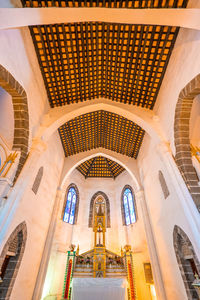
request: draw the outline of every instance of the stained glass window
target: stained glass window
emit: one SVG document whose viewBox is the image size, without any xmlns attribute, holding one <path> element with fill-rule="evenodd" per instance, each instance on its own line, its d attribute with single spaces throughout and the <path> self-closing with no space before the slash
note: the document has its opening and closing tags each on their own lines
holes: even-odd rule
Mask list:
<svg viewBox="0 0 200 300">
<path fill-rule="evenodd" d="M 136 222 L 136 218 L 134 202 L 133 196 L 132 192 L 130 188 L 125 188 L 124 192 L 123 193 L 123 203 L 124 209 L 125 221 L 126 225 L 128 225 Z"/>
<path fill-rule="evenodd" d="M 67 194 L 66 204 L 63 217 L 63 221 L 72 224 L 74 224 L 75 215 L 75 211 L 77 199 L 77 195 L 76 191 L 74 187 L 70 187 Z"/>
</svg>

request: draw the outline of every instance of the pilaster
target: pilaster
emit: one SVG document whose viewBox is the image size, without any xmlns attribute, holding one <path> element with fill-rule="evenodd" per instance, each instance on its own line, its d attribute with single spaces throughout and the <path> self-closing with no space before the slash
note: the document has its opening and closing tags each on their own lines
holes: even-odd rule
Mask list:
<svg viewBox="0 0 200 300">
<path fill-rule="evenodd" d="M 135 195 L 137 204 L 140 205 L 141 210 L 146 234 L 149 251 L 152 264 L 153 275 L 155 283 L 157 298 L 160 300 L 167 300 L 166 292 L 165 290 L 162 273 L 158 256 L 157 251 L 154 235 L 149 214 L 148 209 L 145 198 L 145 195 L 143 190 L 141 190 L 135 193 Z"/>
</svg>

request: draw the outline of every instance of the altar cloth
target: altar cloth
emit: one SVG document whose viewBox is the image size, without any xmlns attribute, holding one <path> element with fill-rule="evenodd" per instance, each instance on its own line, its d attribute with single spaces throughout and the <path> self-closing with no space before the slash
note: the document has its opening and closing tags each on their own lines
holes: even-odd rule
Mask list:
<svg viewBox="0 0 200 300">
<path fill-rule="evenodd" d="M 127 283 L 126 279 L 120 278 L 73 278 L 72 285 L 72 300 L 126 300 Z"/>
</svg>

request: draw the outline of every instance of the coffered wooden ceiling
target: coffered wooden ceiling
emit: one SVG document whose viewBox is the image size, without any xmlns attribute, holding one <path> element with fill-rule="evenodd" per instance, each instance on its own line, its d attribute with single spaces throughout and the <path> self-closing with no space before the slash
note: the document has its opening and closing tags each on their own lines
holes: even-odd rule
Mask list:
<svg viewBox="0 0 200 300">
<path fill-rule="evenodd" d="M 101 156 L 96 156 L 98 157 L 95 157 L 86 161 L 78 166 L 77 169 L 85 178 L 94 177 L 106 177 L 115 179 L 118 175 L 122 173 L 125 169 L 117 163 L 105 157 Z"/>
<path fill-rule="evenodd" d="M 61 139 L 66 157 L 81 152 L 101 147 L 107 149 L 132 157 L 137 158 L 138 153 L 144 134 L 144 130 L 139 126 L 133 122 L 119 115 L 105 111 L 98 111 L 86 114 L 85 114 L 75 118 L 61 126 L 59 129 Z"/>
<path fill-rule="evenodd" d="M 54 7 L 52 6 L 61 7 L 97 7 L 120 8 L 172 8 L 179 8 L 186 7 L 187 3 L 188 0 L 131 0 L 133 1 L 125 0 L 71 0 L 22 0 L 22 2 L 23 6 L 28 7 Z"/>
<path fill-rule="evenodd" d="M 31 32 L 36 51 L 46 87 L 51 107 L 59 106 L 102 97 L 121 102 L 140 106 L 152 109 L 155 103 L 156 99 L 178 31 L 177 27 L 142 25 L 131 25 L 87 22 L 85 23 L 61 24 L 38 26 L 30 27 Z"/>
<path fill-rule="evenodd" d="M 135 25 L 95 22 L 84 22 L 80 23 L 39 25 L 41 26 L 31 26 L 30 30 L 46 88 L 51 108 L 98 98 L 106 98 L 110 100 L 153 109 L 179 29 L 175 27 L 150 25 Z M 59 128 L 59 132 L 66 156 L 71 155 L 99 147 L 103 147 L 131 157 L 136 158 L 145 132 L 134 123 L 118 115 L 103 111 L 99 111 L 78 117 L 68 122 Z M 108 7 L 136 9 L 141 8 L 186 8 L 188 1 L 186 0 L 78 0 L 22 0 L 22 6 L 27 7 Z"/>
</svg>

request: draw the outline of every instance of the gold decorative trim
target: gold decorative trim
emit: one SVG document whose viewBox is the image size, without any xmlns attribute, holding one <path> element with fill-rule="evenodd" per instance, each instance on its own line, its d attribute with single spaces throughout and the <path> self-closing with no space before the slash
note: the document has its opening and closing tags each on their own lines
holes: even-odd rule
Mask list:
<svg viewBox="0 0 200 300">
<path fill-rule="evenodd" d="M 191 145 L 191 152 L 192 156 L 196 156 L 195 157 L 200 164 L 200 148 L 196 146 L 193 146 L 191 143 L 190 147 Z"/>
</svg>

